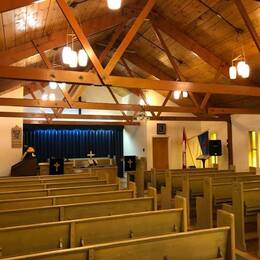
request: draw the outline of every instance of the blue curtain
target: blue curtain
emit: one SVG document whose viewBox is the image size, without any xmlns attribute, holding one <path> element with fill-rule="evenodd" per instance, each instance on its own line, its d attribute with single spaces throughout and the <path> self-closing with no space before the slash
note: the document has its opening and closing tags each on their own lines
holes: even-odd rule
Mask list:
<svg viewBox="0 0 260 260">
<path fill-rule="evenodd" d="M 35 147 L 37 158 L 39 162 L 46 161 L 49 157 L 64 158 L 84 158 L 91 149 L 96 157 L 107 157 L 108 155 L 111 157 L 116 156 L 119 168 L 119 174 L 122 175 L 121 163 L 121 159 L 123 156 L 123 127 L 119 126 L 93 126 L 89 127 L 83 126 L 57 126 L 35 125 L 24 125 L 23 140 L 25 145 Z"/>
<path fill-rule="evenodd" d="M 208 143 L 209 137 L 208 139 L 209 133 L 208 131 L 207 131 L 203 133 L 198 136 L 198 138 L 200 145 L 203 155 L 208 155 L 209 153 L 209 148 Z"/>
</svg>

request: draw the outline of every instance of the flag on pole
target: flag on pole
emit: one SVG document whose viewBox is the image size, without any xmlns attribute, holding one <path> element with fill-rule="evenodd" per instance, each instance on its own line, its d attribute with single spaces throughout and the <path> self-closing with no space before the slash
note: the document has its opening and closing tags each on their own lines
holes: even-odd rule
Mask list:
<svg viewBox="0 0 260 260">
<path fill-rule="evenodd" d="M 182 168 L 185 169 L 187 168 L 186 153 L 187 142 L 187 138 L 185 128 L 183 128 L 183 133 L 182 148 Z"/>
</svg>

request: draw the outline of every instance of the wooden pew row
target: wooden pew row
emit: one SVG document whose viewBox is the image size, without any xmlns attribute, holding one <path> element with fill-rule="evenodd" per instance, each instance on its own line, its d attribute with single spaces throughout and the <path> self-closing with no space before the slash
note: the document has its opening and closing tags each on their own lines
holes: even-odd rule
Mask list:
<svg viewBox="0 0 260 260">
<path fill-rule="evenodd" d="M 21 209 L 26 208 L 43 207 L 59 205 L 82 203 L 97 201 L 101 201 L 112 200 L 132 198 L 136 197 L 135 188 L 131 190 L 123 190 L 103 192 L 89 193 L 85 193 L 74 195 L 76 194 L 54 196 L 40 197 L 21 199 L 4 200 L 0 200 L 0 211 L 3 210 Z"/>
<path fill-rule="evenodd" d="M 185 208 L 185 199 L 180 197 L 177 200 L 182 208 L 160 211 L 153 211 L 101 217 L 78 220 L 64 221 L 60 222 L 39 224 L 24 226 L 5 228 L 0 228 L 0 239 L 1 257 L 7 257 L 41 252 L 97 244 L 123 240 L 134 238 L 175 233 L 183 232 L 187 232 L 187 218 Z"/>
<path fill-rule="evenodd" d="M 221 183 L 229 181 L 229 182 L 240 181 L 249 181 L 260 180 L 260 176 L 255 174 L 247 173 L 236 173 L 234 174 L 228 174 L 230 175 L 222 174 L 224 175 L 213 174 L 209 176 L 204 174 L 200 174 L 195 176 L 191 176 L 187 174 L 183 176 L 176 178 L 176 176 L 169 174 L 166 177 L 166 186 L 161 188 L 161 204 L 163 209 L 171 208 L 172 202 L 172 197 L 175 193 L 178 188 L 177 194 L 181 194 L 183 196 L 187 199 L 188 219 L 190 219 L 191 206 L 190 208 L 191 202 L 195 205 L 195 200 L 197 196 L 203 196 L 203 181 L 205 177 L 211 177 L 214 181 L 214 183 Z M 176 185 L 179 186 L 181 181 L 182 186 L 177 188 Z"/>
<path fill-rule="evenodd" d="M 246 246 L 246 240 L 255 239 L 257 238 L 257 214 L 260 213 L 260 188 L 246 189 L 244 188 L 244 184 L 241 182 L 237 182 L 233 184 L 232 199 L 232 213 L 234 214 L 235 218 L 236 245 L 237 248 L 241 250 L 246 251 L 247 247 Z"/>
<path fill-rule="evenodd" d="M 79 178 L 79 179 L 91 176 L 99 176 L 97 177 L 101 179 L 105 179 L 110 183 L 116 183 L 118 178 L 117 175 L 117 168 L 118 167 L 114 166 L 112 167 L 90 168 L 76 170 L 80 172 L 81 173 L 74 173 L 67 175 L 42 175 L 34 176 L 14 177 L 9 177 L 11 176 L 4 177 L 0 177 L 0 183 L 6 181 L 10 181 L 14 182 L 19 181 L 33 180 L 42 179 L 40 180 L 48 179 L 52 180 L 57 179 L 70 179 Z"/>
<path fill-rule="evenodd" d="M 0 200 L 14 199 L 19 198 L 23 198 L 42 197 L 46 196 L 65 195 L 73 194 L 90 193 L 97 192 L 114 191 L 119 190 L 119 184 L 106 184 L 102 185 L 83 186 L 77 187 L 60 188 L 46 189 L 28 190 L 18 191 L 14 191 L 0 192 Z"/>
<path fill-rule="evenodd" d="M 22 184 L 12 185 L 0 185 L 0 192 L 15 191 L 29 190 L 38 189 L 46 189 L 59 188 L 76 187 L 85 186 L 98 185 L 102 185 L 107 184 L 107 181 L 105 179 L 101 179 L 99 180 L 91 180 L 77 181 L 73 181 L 61 183 L 58 181 L 45 184 L 38 184 L 26 185 Z"/>
<path fill-rule="evenodd" d="M 6 210 L 0 211 L 0 227 L 6 227 L 23 225 L 27 225 L 39 223 L 54 222 L 74 219 L 78 219 L 110 215 L 132 213 L 137 212 L 157 210 L 157 196 L 156 192 L 154 188 L 149 188 L 148 193 L 148 197 L 142 198 L 137 198 L 117 200 L 101 201 L 63 205 L 56 206 L 42 207 L 12 210 Z"/>
<path fill-rule="evenodd" d="M 25 180 L 27 179 L 21 180 L 0 180 L 0 188 L 3 184 L 3 186 L 8 185 L 24 185 L 41 184 L 48 183 L 57 182 L 57 181 L 61 183 L 75 181 L 84 181 L 93 180 L 97 180 L 100 178 L 97 176 L 92 175 L 94 176 L 83 176 L 85 177 L 80 176 L 68 178 L 51 178 L 41 179 L 42 178 L 33 179 L 29 180 L 31 179 Z"/>
<path fill-rule="evenodd" d="M 220 210 L 218 213 L 218 228 L 196 231 L 165 235 L 142 238 L 104 244 L 83 247 L 72 249 L 68 249 L 22 256 L 10 258 L 5 258 L 16 260 L 21 259 L 34 260 L 32 259 L 43 260 L 80 260 L 84 259 L 91 260 L 96 260 L 100 259 L 105 260 L 130 260 L 137 259 L 148 260 L 169 259 L 188 260 L 186 259 L 195 260 L 210 259 L 235 260 L 234 233 L 234 220 L 233 215 Z"/>
<path fill-rule="evenodd" d="M 218 183 L 214 183 L 213 179 L 208 177 L 204 179 L 203 186 L 203 197 L 196 197 L 197 226 L 201 228 L 209 228 L 213 227 L 213 220 L 214 213 L 217 209 L 221 207 L 223 203 L 227 203 L 232 204 L 232 194 L 233 182 Z M 258 181 L 251 181 L 243 182 L 243 186 L 245 189 L 260 188 L 260 180 Z M 225 207 L 227 208 L 227 204 Z"/>
</svg>

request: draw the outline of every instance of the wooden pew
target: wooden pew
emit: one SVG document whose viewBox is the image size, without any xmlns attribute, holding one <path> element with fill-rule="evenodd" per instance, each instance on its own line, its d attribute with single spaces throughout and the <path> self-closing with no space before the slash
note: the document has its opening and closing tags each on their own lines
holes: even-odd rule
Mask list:
<svg viewBox="0 0 260 260">
<path fill-rule="evenodd" d="M 214 183 L 214 179 L 207 177 L 209 178 L 204 178 L 203 187 L 203 197 L 196 197 L 197 226 L 201 228 L 209 228 L 213 227 L 213 219 L 214 213 L 216 209 L 221 207 L 224 202 L 225 206 L 225 209 L 227 209 L 227 204 L 232 204 L 232 188 L 233 182 Z M 260 180 L 258 181 L 249 181 L 243 182 L 244 189 L 260 188 Z"/>
<path fill-rule="evenodd" d="M 73 181 L 62 183 L 61 183 L 58 181 L 45 184 L 30 184 L 32 185 L 17 184 L 1 185 L 0 188 L 0 192 L 15 191 L 29 190 L 38 189 L 48 189 L 57 188 L 76 187 L 85 186 L 96 185 L 100 185 L 105 184 L 108 182 L 104 179 L 99 179 L 101 180 L 91 180 L 77 181 Z"/>
<path fill-rule="evenodd" d="M 142 198 L 137 198 L 117 200 L 101 201 L 63 205 L 56 206 L 42 207 L 12 210 L 6 210 L 0 211 L 0 227 L 16 226 L 23 225 L 40 223 L 49 222 L 54 222 L 74 219 L 78 219 L 110 215 L 132 213 L 136 212 L 156 210 L 157 208 L 157 196 L 155 188 L 149 188 L 148 193 L 148 197 Z"/>
<path fill-rule="evenodd" d="M 71 249 L 60 250 L 23 256 L 13 257 L 12 260 L 24 259 L 31 260 L 35 259 L 40 260 L 69 260 L 67 259 L 79 260 L 83 259 L 92 260 L 102 259 L 103 260 L 131 260 L 135 259 L 150 260 L 166 259 L 191 260 L 214 259 L 235 260 L 234 233 L 234 220 L 233 215 L 219 210 L 218 215 L 218 222 L 219 226 L 218 228 L 187 232 L 174 234 L 155 236 L 110 243 L 102 244 Z"/>
<path fill-rule="evenodd" d="M 64 221 L 60 222 L 39 224 L 24 226 L 4 228 L 0 229 L 0 247 L 2 250 L 2 257 L 7 257 L 54 250 L 61 248 L 63 249 L 110 242 L 142 237 L 175 233 L 187 231 L 187 218 L 185 209 L 185 199 L 178 196 L 179 204 L 182 208 L 160 211 L 153 211 L 120 215 L 101 217 L 78 220 Z"/>
<path fill-rule="evenodd" d="M 101 201 L 121 199 L 131 198 L 135 198 L 135 190 L 120 190 L 116 191 L 101 192 L 91 193 L 85 193 L 74 195 L 76 194 L 64 195 L 53 196 L 41 197 L 28 198 L 5 200 L 0 200 L 0 210 L 7 210 L 27 208 L 42 207 L 46 206 L 63 205 L 69 204 L 82 203 L 96 201 Z"/>
<path fill-rule="evenodd" d="M 211 177 L 214 181 L 214 183 L 219 183 L 226 182 L 227 180 L 231 182 L 235 181 L 260 180 L 260 176 L 250 173 L 219 174 L 215 173 L 208 174 L 197 174 L 196 176 L 192 176 L 186 173 L 184 176 L 178 176 L 170 174 L 166 175 L 166 186 L 161 188 L 161 196 L 162 204 L 164 209 L 170 208 L 172 204 L 172 197 L 178 189 L 177 194 L 181 194 L 183 196 L 187 199 L 188 219 L 190 219 L 191 206 L 190 208 L 191 202 L 195 205 L 195 200 L 197 196 L 203 196 L 203 181 L 205 177 Z M 182 188 L 176 187 L 176 182 L 179 187 L 181 181 L 182 183 Z"/>
<path fill-rule="evenodd" d="M 47 189 L 27 190 L 18 191 L 14 191 L 0 192 L 0 200 L 12 199 L 21 198 L 25 198 L 40 197 L 47 196 L 64 195 L 75 194 L 88 193 L 99 192 L 112 191 L 119 190 L 119 184 L 106 184 L 102 185 L 83 186 L 77 187 L 59 188 Z"/>
<path fill-rule="evenodd" d="M 251 239 L 256 239 L 257 237 L 256 227 L 257 219 L 257 215 L 260 211 L 260 188 L 249 189 L 245 189 L 242 182 L 237 182 L 233 184 L 232 199 L 232 212 L 234 213 L 235 219 L 236 244 L 236 247 L 241 250 L 246 251 L 246 240 Z M 247 232 L 247 225 L 253 225 L 253 231 Z"/>
</svg>

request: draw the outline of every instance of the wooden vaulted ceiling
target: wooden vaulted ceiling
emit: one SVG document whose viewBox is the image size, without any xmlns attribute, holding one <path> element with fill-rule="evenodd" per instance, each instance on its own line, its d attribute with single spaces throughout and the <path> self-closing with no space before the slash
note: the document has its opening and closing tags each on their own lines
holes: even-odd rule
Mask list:
<svg viewBox="0 0 260 260">
<path fill-rule="evenodd" d="M 185 81 L 189 82 L 246 85 L 258 86 L 260 82 L 259 72 L 260 68 L 260 55 L 256 40 L 252 36 L 238 7 L 241 0 L 158 0 L 152 10 L 139 29 L 124 54 L 113 71 L 111 75 L 125 75 L 138 78 Z M 71 32 L 71 28 L 55 0 L 46 0 L 1 13 L 0 26 L 0 66 L 12 65 L 24 67 L 47 67 L 42 58 L 33 47 L 38 46 L 51 63 L 60 64 L 61 49 L 66 41 L 66 33 Z M 69 0 L 68 5 L 74 6 L 72 10 L 93 48 L 98 55 L 102 52 L 113 36 L 117 34 L 112 50 L 102 64 L 106 65 L 141 11 L 147 1 L 122 0 L 123 6 L 120 11 L 109 11 L 105 0 Z M 259 95 L 242 96 L 244 95 L 194 94 L 190 93 L 190 99 L 184 99 L 177 102 L 179 106 L 190 107 L 211 106 L 218 107 L 257 108 L 260 103 Z M 251 69 L 251 74 L 249 80 L 230 81 L 228 77 L 228 68 L 232 58 L 240 54 L 242 42 L 246 53 L 246 57 Z M 244 6 L 257 37 L 260 33 L 260 2 L 250 0 L 242 0 Z M 4 79 L 0 87 L 3 91 L 15 86 L 15 82 Z M 169 92 L 158 90 L 161 94 L 170 98 Z M 238 41 L 236 28 L 242 31 Z M 32 25 L 31 19 L 35 19 L 37 25 Z M 33 90 L 36 86 L 26 83 Z M 139 91 L 131 90 L 138 94 L 142 95 Z M 124 95 L 128 92 L 117 92 Z"/>
</svg>

